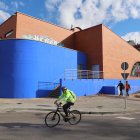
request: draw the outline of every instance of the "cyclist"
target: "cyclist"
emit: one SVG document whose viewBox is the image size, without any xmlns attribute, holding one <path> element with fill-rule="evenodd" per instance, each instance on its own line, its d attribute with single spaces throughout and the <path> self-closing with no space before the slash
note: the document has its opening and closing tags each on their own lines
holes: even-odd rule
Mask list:
<svg viewBox="0 0 140 140">
<path fill-rule="evenodd" d="M 68 114 L 68 108 L 73 105 L 74 105 L 74 104 L 76 100 L 76 96 L 74 92 L 70 90 L 65 87 L 62 87 L 62 95 L 53 103 L 56 104 L 59 100 L 60 104 L 64 103 L 63 108 L 64 111 L 66 116 L 64 117 L 68 118 L 69 117 Z"/>
</svg>

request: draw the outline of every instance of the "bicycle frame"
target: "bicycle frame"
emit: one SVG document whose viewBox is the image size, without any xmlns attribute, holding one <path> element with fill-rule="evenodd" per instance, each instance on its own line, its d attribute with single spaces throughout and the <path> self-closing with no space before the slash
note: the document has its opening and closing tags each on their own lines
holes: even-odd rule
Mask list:
<svg viewBox="0 0 140 140">
<path fill-rule="evenodd" d="M 63 117 L 64 120 L 65 118 L 65 114 L 61 113 L 65 111 L 61 111 L 62 108 L 63 110 L 62 106 L 58 105 L 60 104 L 55 104 L 57 105 L 57 110 L 56 108 L 55 114 L 58 113 Z M 68 108 L 68 115 L 70 112 L 70 108 Z"/>
<path fill-rule="evenodd" d="M 81 113 L 77 110 L 70 110 L 70 108 L 68 108 L 68 112 L 69 116 L 68 118 L 66 117 L 65 116 L 65 112 L 63 110 L 62 106 L 59 105 L 59 104 L 55 104 L 57 105 L 57 109 L 54 111 L 49 112 L 46 116 L 45 119 L 45 124 L 49 127 L 53 127 L 59 124 L 61 115 L 63 119 L 63 121 L 68 122 L 72 125 L 78 124 L 80 122 L 81 118 Z M 51 124 L 50 122 L 52 122 L 52 126 Z M 78 114 L 78 119 L 77 117 Z M 54 116 L 51 116 L 52 115 Z"/>
</svg>

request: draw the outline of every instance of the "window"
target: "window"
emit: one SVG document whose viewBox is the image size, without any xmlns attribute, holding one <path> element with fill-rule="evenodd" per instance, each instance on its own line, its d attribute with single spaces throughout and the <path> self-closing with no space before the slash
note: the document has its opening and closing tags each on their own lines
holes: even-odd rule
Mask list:
<svg viewBox="0 0 140 140">
<path fill-rule="evenodd" d="M 78 64 L 78 70 L 83 70 L 83 65 L 82 64 Z"/>
<path fill-rule="evenodd" d="M 13 34 L 13 30 L 11 30 L 5 34 L 5 38 L 6 38 Z"/>
<path fill-rule="evenodd" d="M 133 66 L 131 73 L 131 76 L 138 77 L 140 77 L 140 62 L 136 62 Z"/>
<path fill-rule="evenodd" d="M 94 64 L 96 65 L 92 65 L 93 76 L 92 74 L 93 78 L 96 78 L 94 79 L 98 78 L 97 79 L 100 78 L 100 65 L 98 64 Z"/>
<path fill-rule="evenodd" d="M 82 73 L 83 67 L 83 65 L 82 64 L 78 64 L 78 74 L 77 72 L 78 76 L 78 79 L 82 79 L 83 77 Z"/>
</svg>

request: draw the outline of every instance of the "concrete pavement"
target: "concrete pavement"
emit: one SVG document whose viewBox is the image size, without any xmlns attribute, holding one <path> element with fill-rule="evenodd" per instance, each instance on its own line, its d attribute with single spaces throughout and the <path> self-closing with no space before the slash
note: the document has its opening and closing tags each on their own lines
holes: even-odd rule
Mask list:
<svg viewBox="0 0 140 140">
<path fill-rule="evenodd" d="M 95 96 L 89 96 L 77 97 L 77 100 L 75 104 L 71 109 L 76 109 L 80 111 L 84 114 L 112 114 L 125 113 L 140 112 L 140 98 L 137 98 L 132 95 L 131 95 L 128 97 L 120 97 L 116 95 L 115 96 L 105 95 L 97 95 Z M 43 98 L 25 99 L 6 99 L 0 98 L 0 113 L 11 112 L 15 111 L 18 112 L 27 111 L 32 112 L 30 111 L 41 112 L 46 112 L 57 109 L 55 108 L 57 107 L 53 104 L 56 99 L 52 98 Z"/>
</svg>

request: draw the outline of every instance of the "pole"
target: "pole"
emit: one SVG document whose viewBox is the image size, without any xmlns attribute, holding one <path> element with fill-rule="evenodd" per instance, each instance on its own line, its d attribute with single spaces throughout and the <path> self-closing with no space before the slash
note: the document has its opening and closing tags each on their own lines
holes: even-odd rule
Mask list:
<svg viewBox="0 0 140 140">
<path fill-rule="evenodd" d="M 129 66 L 127 62 L 123 62 L 121 65 L 121 67 L 124 71 L 124 73 L 122 73 L 122 74 L 124 81 L 125 88 L 124 89 L 124 103 L 125 101 L 124 105 L 124 109 L 126 109 L 126 80 L 129 74 L 130 73 L 125 73 L 125 70 L 127 70 Z M 127 75 L 126 76 L 126 74 L 127 74 Z"/>
<path fill-rule="evenodd" d="M 126 81 L 125 68 L 124 70 L 124 87 L 125 85 L 124 94 L 125 98 L 124 99 L 124 109 L 126 109 Z M 124 67 L 126 67 L 125 64 L 124 62 Z"/>
<path fill-rule="evenodd" d="M 61 91 L 62 87 L 62 79 L 59 80 L 60 84 L 60 91 L 59 89 L 60 95 L 62 95 L 62 89 Z"/>
</svg>

